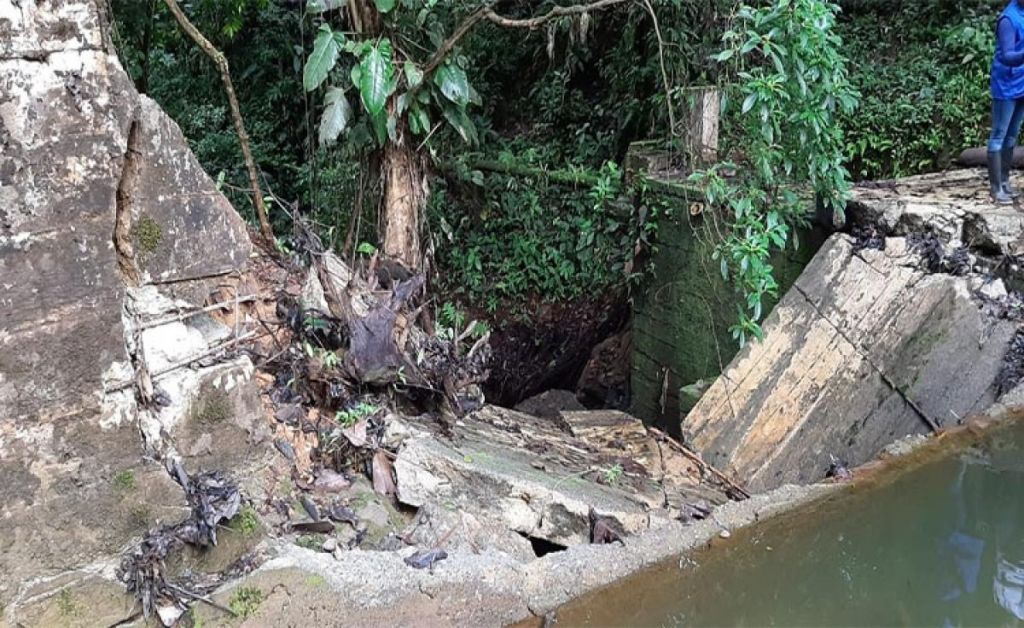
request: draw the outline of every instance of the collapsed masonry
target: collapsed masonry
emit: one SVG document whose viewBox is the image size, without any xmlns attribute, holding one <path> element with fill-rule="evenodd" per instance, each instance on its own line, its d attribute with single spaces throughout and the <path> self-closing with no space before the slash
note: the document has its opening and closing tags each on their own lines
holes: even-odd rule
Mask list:
<svg viewBox="0 0 1024 628">
<path fill-rule="evenodd" d="M 258 400 L 251 378 L 253 366 L 247 357 L 222 357 L 233 345 L 238 326 L 221 315 L 224 309 L 240 312 L 235 299 L 249 294 L 241 276 L 252 251 L 244 223 L 192 156 L 178 127 L 151 100 L 137 93 L 107 40 L 104 3 L 85 0 L 41 3 L 0 0 L 0 478 L 0 610 L 78 582 L 98 597 L 118 591 L 97 578 L 131 538 L 156 522 L 180 519 L 185 509 L 181 492 L 157 460 L 180 455 L 191 466 L 239 470 L 251 463 L 252 443 L 259 439 Z M 20 622 L 53 625 L 57 618 L 21 616 Z M 229 307 L 200 311 L 202 304 L 228 300 Z M 83 565 L 94 565 L 90 573 L 74 571 Z"/>
<path fill-rule="evenodd" d="M 1024 302 L 1007 291 L 1005 282 L 1019 280 L 1018 256 L 1024 249 L 1024 215 L 1018 208 L 991 206 L 981 171 L 966 170 L 858 186 L 847 210 L 852 235 L 832 235 L 764 324 L 765 340 L 743 349 L 680 425 L 685 438 L 711 463 L 730 472 L 754 492 L 790 483 L 810 483 L 822 479 L 831 468 L 859 465 L 874 458 L 886 445 L 899 438 L 956 425 L 987 408 L 1020 379 L 1018 336 Z"/>
<path fill-rule="evenodd" d="M 484 406 L 455 369 L 432 381 L 429 365 L 385 352 L 383 364 L 359 359 L 382 353 L 350 351 L 342 365 L 365 380 L 376 376 L 445 397 L 464 415 L 457 420 L 389 415 L 375 417 L 368 436 L 386 453 L 373 454 L 373 487 L 359 468 L 311 467 L 311 446 L 336 417 L 273 394 L 288 388 L 236 350 L 267 330 L 274 348 L 263 357 L 304 355 L 275 308 L 282 293 L 290 301 L 313 296 L 318 315 L 339 317 L 338 295 L 355 295 L 348 308 L 362 319 L 347 328 L 354 346 L 388 348 L 391 334 L 414 338 L 430 357 L 437 344 L 403 318 L 364 319 L 358 305 L 385 316 L 396 294 L 370 295 L 336 258 L 324 275 L 302 282 L 252 251 L 244 224 L 192 156 L 178 128 L 151 100 L 137 93 L 106 40 L 106 20 L 98 0 L 40 3 L 0 0 L 0 478 L 0 615 L 5 625 L 115 625 L 135 618 L 140 610 L 114 575 L 125 553 L 135 565 L 155 554 L 170 574 L 193 579 L 194 591 L 205 591 L 270 559 L 254 578 L 276 577 L 282 564 L 318 565 L 327 557 L 344 591 L 331 593 L 335 608 L 386 613 L 397 596 L 431 617 L 510 621 L 553 606 L 679 547 L 650 540 L 645 551 L 621 548 L 605 566 L 587 549 L 600 521 L 607 538 L 655 530 L 674 540 L 686 520 L 705 519 L 704 537 L 718 533 L 706 512 L 736 492 L 693 456 L 623 413 L 567 413 L 556 422 Z M 236 512 L 239 494 L 221 478 L 230 477 L 248 494 L 248 517 L 218 532 L 216 549 L 183 548 L 172 557 L 153 548 L 162 537 L 142 534 L 198 522 L 189 505 L 203 497 L 183 471 L 187 467 L 204 485 L 213 483 Z M 438 583 L 463 600 L 454 607 L 421 609 L 425 577 L 402 559 L 418 549 L 450 551 Z M 572 547 L 561 561 L 538 562 L 532 541 Z M 164 624 L 182 621 L 181 606 L 157 599 L 153 605 Z M 301 548 L 330 526 L 334 554 Z M 761 503 L 736 514 L 744 522 L 756 517 Z M 558 588 L 567 567 L 584 571 Z M 512 580 L 494 583 L 495 565 Z M 479 601 L 485 594 L 503 607 Z M 336 382 L 319 379 L 332 393 Z M 149 587 L 144 574 L 132 582 Z M 363 590 L 370 579 L 380 591 Z"/>
</svg>

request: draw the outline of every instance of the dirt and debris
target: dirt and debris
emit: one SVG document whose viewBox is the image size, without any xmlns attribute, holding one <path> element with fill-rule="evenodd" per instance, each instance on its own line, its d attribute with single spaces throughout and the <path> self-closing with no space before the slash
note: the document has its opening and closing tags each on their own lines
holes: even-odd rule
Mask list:
<svg viewBox="0 0 1024 628">
<path fill-rule="evenodd" d="M 434 329 L 419 277 L 382 275 L 375 257 L 348 265 L 306 234 L 291 261 L 266 253 L 254 263 L 254 282 L 274 296 L 246 303 L 244 323 L 262 330 L 246 348 L 254 363 L 269 436 L 263 441 L 268 455 L 262 473 L 245 481 L 260 538 L 268 537 L 343 561 L 350 551 L 413 551 L 402 559 L 409 568 L 431 572 L 466 554 L 504 555 L 525 563 L 537 559 L 536 546 L 563 548 L 588 543 L 625 545 L 631 535 L 678 522 L 699 522 L 717 505 L 747 496 L 745 491 L 684 447 L 622 412 L 586 411 L 577 403 L 546 409 L 547 419 L 486 405 L 480 388 L 489 376 L 489 337 L 471 322 L 463 329 Z M 197 472 L 191 479 L 180 465 L 169 470 L 185 490 L 195 514 L 185 523 L 148 532 L 139 549 L 125 558 L 122 578 L 146 610 L 171 622 L 232 576 L 225 570 L 205 574 L 200 578 L 171 577 L 163 566 L 169 555 L 186 544 L 213 545 L 218 525 L 240 515 L 242 496 L 230 500 L 224 475 Z"/>
<path fill-rule="evenodd" d="M 906 238 L 911 250 L 920 256 L 923 269 L 930 273 L 942 273 L 957 276 L 965 276 L 971 272 L 973 264 L 967 248 L 962 246 L 949 250 L 946 244 L 935 234 L 929 231 L 918 233 L 912 233 Z"/>
<path fill-rule="evenodd" d="M 998 375 L 997 382 L 999 394 L 1002 395 L 1014 389 L 1024 378 L 1024 330 L 1018 330 L 1011 342 L 1003 361 L 1003 366 Z"/>
<path fill-rule="evenodd" d="M 238 515 L 242 502 L 242 496 L 237 486 L 218 472 L 206 472 L 190 477 L 178 459 L 168 462 L 168 472 L 184 491 L 190 510 L 189 516 L 178 524 L 158 527 L 147 532 L 137 548 L 124 557 L 117 575 L 141 605 L 143 616 L 147 618 L 157 612 L 166 625 L 171 625 L 194 600 L 206 600 L 206 595 L 222 583 L 225 574 L 208 574 L 197 577 L 176 579 L 167 573 L 167 561 L 171 554 L 187 544 L 199 547 L 216 546 L 218 527 Z"/>
</svg>

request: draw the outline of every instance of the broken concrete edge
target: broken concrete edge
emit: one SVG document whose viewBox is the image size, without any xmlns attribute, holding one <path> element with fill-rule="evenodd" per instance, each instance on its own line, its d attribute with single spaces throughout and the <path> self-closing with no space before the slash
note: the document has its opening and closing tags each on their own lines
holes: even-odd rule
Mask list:
<svg viewBox="0 0 1024 628">
<path fill-rule="evenodd" d="M 432 625 L 503 625 L 545 616 L 570 601 L 703 547 L 725 531 L 733 532 L 783 514 L 812 509 L 826 500 L 841 499 L 847 490 L 879 488 L 955 448 L 960 448 L 1024 416 L 1024 385 L 965 426 L 932 437 L 903 442 L 881 458 L 855 469 L 852 481 L 801 486 L 787 485 L 740 502 L 730 502 L 715 509 L 711 517 L 688 525 L 675 522 L 626 539 L 625 545 L 578 545 L 525 562 L 498 551 L 453 553 L 430 571 L 410 568 L 403 559 L 417 550 L 411 546 L 398 551 L 350 550 L 336 555 L 304 549 L 285 538 L 266 538 L 252 551 L 271 557 L 251 574 L 225 584 L 210 597 L 219 604 L 230 607 L 233 601 L 255 597 L 252 620 L 279 621 L 318 612 L 337 617 L 339 612 L 352 621 L 389 621 L 394 625 L 428 622 Z M 47 620 L 85 611 L 101 613 L 84 619 L 110 618 L 112 625 L 133 615 L 133 601 L 115 579 L 115 564 L 109 561 L 35 580 L 16 604 L 9 605 L 2 619 L 9 625 L 19 625 L 30 617 Z M 228 620 L 226 613 L 198 601 L 191 612 L 202 621 Z M 82 591 L 92 592 L 106 601 L 98 608 L 82 605 Z M 272 596 L 285 589 L 290 603 L 281 605 Z"/>
<path fill-rule="evenodd" d="M 323 589 L 328 595 L 319 599 L 339 611 L 343 610 L 348 621 L 359 621 L 412 604 L 426 604 L 436 616 L 419 615 L 420 622 L 483 625 L 504 625 L 547 614 L 573 599 L 705 544 L 725 530 L 734 530 L 799 507 L 835 491 L 840 486 L 820 484 L 804 487 L 786 486 L 741 502 L 731 502 L 716 509 L 713 517 L 690 525 L 675 522 L 627 539 L 624 545 L 576 545 L 524 563 L 499 552 L 455 553 L 433 567 L 433 571 L 413 569 L 402 561 L 417 549 L 412 546 L 397 552 L 348 550 L 339 561 L 330 554 L 308 550 L 278 538 L 266 542 L 274 556 L 250 575 L 226 585 L 212 597 L 221 604 L 228 604 L 238 591 L 256 586 L 266 595 L 287 580 L 294 608 L 299 588 Z M 255 618 L 282 620 L 280 613 L 295 612 L 279 608 L 264 608 Z M 220 611 L 201 605 L 196 608 L 201 617 L 224 617 Z"/>
</svg>

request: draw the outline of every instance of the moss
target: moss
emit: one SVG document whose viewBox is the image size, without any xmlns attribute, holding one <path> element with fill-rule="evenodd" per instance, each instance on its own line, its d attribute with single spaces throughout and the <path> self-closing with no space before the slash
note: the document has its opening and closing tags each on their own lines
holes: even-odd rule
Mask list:
<svg viewBox="0 0 1024 628">
<path fill-rule="evenodd" d="M 229 528 L 239 533 L 244 537 L 252 537 L 259 531 L 260 527 L 259 520 L 254 509 L 250 507 L 246 507 L 235 517 L 229 523 Z"/>
<path fill-rule="evenodd" d="M 204 424 L 213 424 L 222 422 L 229 419 L 233 416 L 233 410 L 230 399 L 226 393 L 219 390 L 215 390 L 204 395 L 199 404 L 192 412 L 192 420 Z"/>
<path fill-rule="evenodd" d="M 136 486 L 136 479 L 133 471 L 129 469 L 126 469 L 119 472 L 114 476 L 112 481 L 115 492 L 124 493 L 134 490 Z"/>
<path fill-rule="evenodd" d="M 312 588 L 322 588 L 326 586 L 326 581 L 324 577 L 319 575 L 311 575 L 306 578 L 305 583 L 308 586 Z"/>
<path fill-rule="evenodd" d="M 144 255 L 152 254 L 157 248 L 162 240 L 162 230 L 159 224 L 153 219 L 147 216 L 143 216 L 132 226 L 131 233 L 132 239 L 137 251 Z"/>
<path fill-rule="evenodd" d="M 151 517 L 151 513 L 148 507 L 144 505 L 137 505 L 129 511 L 127 520 L 130 528 L 134 530 L 143 529 L 147 528 Z"/>
<path fill-rule="evenodd" d="M 367 506 L 374 497 L 373 493 L 362 491 L 354 497 L 351 503 L 351 507 L 357 511 Z"/>
<path fill-rule="evenodd" d="M 78 604 L 69 590 L 65 589 L 58 594 L 56 603 L 58 611 L 62 617 L 76 617 L 80 612 Z"/>
<path fill-rule="evenodd" d="M 306 549 L 317 551 L 321 550 L 326 540 L 325 536 L 321 534 L 313 534 L 299 537 L 295 542 L 295 544 Z"/>
<path fill-rule="evenodd" d="M 253 587 L 240 587 L 232 594 L 229 604 L 229 608 L 239 617 L 244 619 L 255 613 L 264 599 L 264 595 L 260 589 Z"/>
</svg>

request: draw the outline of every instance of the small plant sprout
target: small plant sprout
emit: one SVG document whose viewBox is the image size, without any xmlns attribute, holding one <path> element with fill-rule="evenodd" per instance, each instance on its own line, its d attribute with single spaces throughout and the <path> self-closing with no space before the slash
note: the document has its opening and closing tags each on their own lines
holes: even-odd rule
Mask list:
<svg viewBox="0 0 1024 628">
<path fill-rule="evenodd" d="M 362 402 L 352 408 L 338 411 L 335 416 L 336 422 L 343 428 L 351 427 L 363 419 L 373 415 L 380 409 L 375 405 Z"/>
<path fill-rule="evenodd" d="M 620 481 L 624 474 L 624 470 L 621 464 L 617 463 L 612 466 L 604 470 L 604 479 L 606 484 L 611 485 L 615 485 Z"/>
</svg>

